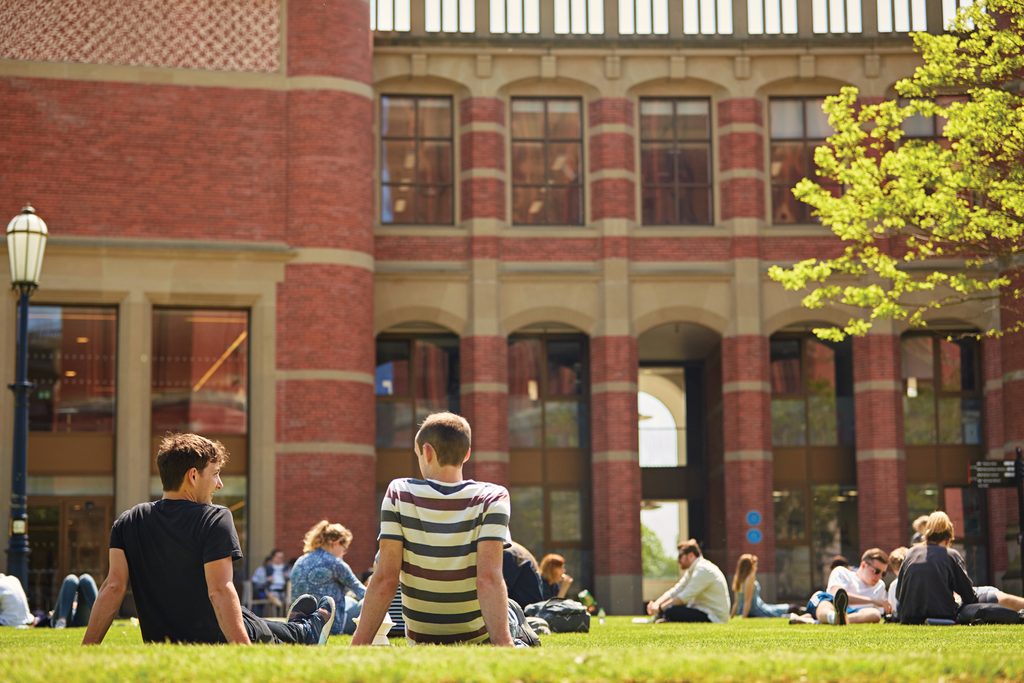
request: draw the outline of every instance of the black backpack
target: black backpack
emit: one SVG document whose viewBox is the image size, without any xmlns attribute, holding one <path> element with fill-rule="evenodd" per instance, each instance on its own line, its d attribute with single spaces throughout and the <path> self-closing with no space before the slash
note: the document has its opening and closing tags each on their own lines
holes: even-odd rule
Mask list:
<svg viewBox="0 0 1024 683">
<path fill-rule="evenodd" d="M 540 617 L 546 621 L 552 633 L 579 632 L 589 632 L 590 626 L 590 615 L 585 606 L 579 602 L 571 599 L 553 598 L 546 601 L 529 604 L 524 610 L 526 615 Z"/>
<path fill-rule="evenodd" d="M 976 603 L 962 606 L 957 615 L 957 623 L 970 625 L 985 624 L 1021 624 L 1021 615 L 1015 611 L 997 604 L 985 603 Z"/>
</svg>

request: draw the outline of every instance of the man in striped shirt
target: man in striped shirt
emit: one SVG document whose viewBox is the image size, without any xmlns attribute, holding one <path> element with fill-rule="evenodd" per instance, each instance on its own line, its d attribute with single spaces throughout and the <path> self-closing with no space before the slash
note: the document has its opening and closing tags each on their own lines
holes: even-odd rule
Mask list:
<svg viewBox="0 0 1024 683">
<path fill-rule="evenodd" d="M 510 605 L 502 576 L 502 552 L 507 539 L 510 508 L 508 492 L 503 486 L 463 479 L 462 466 L 470 457 L 471 427 L 463 417 L 448 412 L 429 415 L 416 435 L 414 449 L 423 479 L 408 478 L 391 481 L 382 503 L 378 566 L 369 583 L 353 645 L 370 645 L 400 581 L 407 639 L 415 643 L 486 643 L 502 646 L 538 644 L 517 605 Z"/>
</svg>

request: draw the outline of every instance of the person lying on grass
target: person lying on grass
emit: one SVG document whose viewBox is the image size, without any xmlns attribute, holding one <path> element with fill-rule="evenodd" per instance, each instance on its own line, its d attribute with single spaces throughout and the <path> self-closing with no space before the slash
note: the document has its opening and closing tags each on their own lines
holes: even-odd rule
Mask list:
<svg viewBox="0 0 1024 683">
<path fill-rule="evenodd" d="M 241 606 L 232 581 L 232 561 L 243 557 L 230 510 L 212 503 L 212 495 L 224 486 L 219 473 L 229 457 L 222 444 L 195 434 L 171 434 L 164 438 L 159 447 L 157 463 L 164 491 L 162 499 L 137 505 L 123 513 L 113 525 L 110 538 L 109 571 L 93 607 L 82 645 L 101 644 L 119 609 L 130 581 L 137 608 L 144 642 L 249 644 L 255 642 L 324 645 L 336 615 L 333 599 L 302 595 L 293 603 L 286 623 L 266 621 Z"/>
<path fill-rule="evenodd" d="M 812 623 L 817 622 L 843 626 L 849 623 L 876 623 L 881 621 L 884 614 L 891 613 L 892 608 L 887 598 L 886 588 L 882 579 L 888 568 L 888 555 L 879 548 L 872 548 L 864 552 L 858 570 L 846 567 L 837 567 L 831 572 L 826 590 L 817 592 L 811 596 L 807 606 L 808 614 L 791 616 L 790 623 Z"/>
<path fill-rule="evenodd" d="M 540 644 L 517 602 L 509 601 L 502 573 L 502 550 L 509 537 L 510 494 L 503 486 L 463 479 L 463 464 L 470 458 L 471 430 L 466 418 L 450 413 L 436 413 L 427 417 L 414 439 L 414 450 L 423 479 L 407 478 L 392 480 L 382 501 L 378 565 L 368 584 L 360 619 L 351 645 L 371 645 L 400 582 L 407 641 L 411 644 L 489 643 L 500 646 L 530 646 Z"/>
</svg>

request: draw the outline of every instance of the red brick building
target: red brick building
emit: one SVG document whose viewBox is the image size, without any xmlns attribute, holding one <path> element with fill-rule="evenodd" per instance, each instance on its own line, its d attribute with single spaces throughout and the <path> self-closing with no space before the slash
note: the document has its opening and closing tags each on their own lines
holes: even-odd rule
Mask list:
<svg viewBox="0 0 1024 683">
<path fill-rule="evenodd" d="M 562 552 L 578 582 L 617 612 L 629 612 L 670 577 L 676 539 L 694 536 L 728 574 L 741 552 L 757 553 L 766 595 L 797 600 L 822 581 L 831 555 L 907 543 L 912 517 L 939 507 L 951 512 L 976 581 L 1000 583 L 1016 560 L 1013 492 L 969 488 L 966 464 L 980 458 L 1003 459 L 1023 440 L 1024 341 L 946 341 L 944 333 L 988 327 L 991 311 L 946 311 L 926 335 L 882 324 L 867 338 L 827 345 L 812 338 L 811 326 L 843 319 L 840 311 L 809 312 L 765 276 L 768 265 L 834 252 L 839 246 L 788 193 L 828 130 L 819 101 L 851 83 L 867 98 L 884 98 L 915 65 L 908 30 L 940 31 L 957 2 L 754 0 L 331 0 L 194 0 L 162 6 L 132 1 L 109 8 L 68 0 L 54 3 L 7 2 L 0 10 L 0 126 L 0 193 L 11 216 L 30 200 L 52 229 L 41 285 L 33 300 L 30 351 L 34 381 L 29 471 L 32 599 L 42 606 L 67 571 L 103 573 L 107 530 L 117 512 L 158 494 L 153 443 L 168 429 L 195 429 L 225 440 L 233 455 L 221 501 L 234 510 L 251 568 L 274 545 L 297 555 L 305 529 L 323 517 L 342 522 L 356 534 L 349 560 L 358 572 L 373 558 L 378 500 L 390 478 L 415 474 L 411 443 L 417 420 L 435 409 L 459 410 L 474 423 L 473 475 L 510 486 L 514 535 L 536 553 Z M 15 306 L 12 298 L 0 313 L 0 374 L 13 380 Z M 9 489 L 10 439 L 0 440 L 0 490 Z M 0 397 L 2 434 L 10 434 L 11 396 Z M 911 134 L 934 137 L 936 122 L 921 120 Z"/>
</svg>

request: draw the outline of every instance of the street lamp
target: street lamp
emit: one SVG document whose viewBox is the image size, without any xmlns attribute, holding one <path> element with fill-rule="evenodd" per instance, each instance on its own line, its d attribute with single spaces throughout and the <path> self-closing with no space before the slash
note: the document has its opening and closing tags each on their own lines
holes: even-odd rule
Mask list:
<svg viewBox="0 0 1024 683">
<path fill-rule="evenodd" d="M 36 215 L 33 207 L 26 206 L 9 223 L 6 232 L 12 287 L 19 292 L 17 334 L 16 381 L 10 387 L 15 397 L 13 440 L 11 507 L 7 567 L 7 574 L 18 577 L 26 591 L 28 587 L 28 560 L 29 556 L 27 498 L 28 400 L 32 385 L 27 378 L 29 297 L 38 285 L 48 232 L 45 222 Z"/>
</svg>

